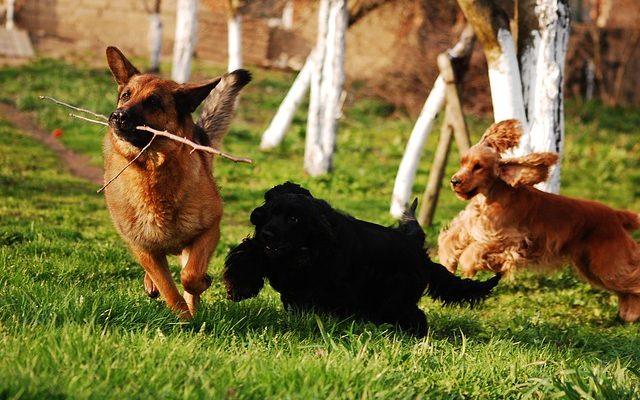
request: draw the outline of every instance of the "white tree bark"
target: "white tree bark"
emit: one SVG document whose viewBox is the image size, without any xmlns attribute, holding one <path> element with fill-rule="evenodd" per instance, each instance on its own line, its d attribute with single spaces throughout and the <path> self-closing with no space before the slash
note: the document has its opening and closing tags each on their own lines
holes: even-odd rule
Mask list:
<svg viewBox="0 0 640 400">
<path fill-rule="evenodd" d="M 305 144 L 305 154 L 304 165 L 306 171 L 310 167 L 312 168 L 320 162 L 322 149 L 321 148 L 319 139 L 321 130 L 322 114 L 322 98 L 321 87 L 323 72 L 325 54 L 327 45 L 326 40 L 328 25 L 329 10 L 330 0 L 320 0 L 318 16 L 317 41 L 310 82 L 310 95 Z"/>
<path fill-rule="evenodd" d="M 308 91 L 309 86 L 316 56 L 314 50 L 307 58 L 303 67 L 298 74 L 288 93 L 283 100 L 269 126 L 262 136 L 260 147 L 263 150 L 268 150 L 277 147 L 281 142 L 293 119 L 295 112 L 304 99 Z"/>
<path fill-rule="evenodd" d="M 318 31 L 318 41 L 316 46 L 317 56 L 315 60 L 311 80 L 311 91 L 305 154 L 305 170 L 312 176 L 317 176 L 329 172 L 332 167 L 332 158 L 335 147 L 341 94 L 344 81 L 344 65 L 345 39 L 348 22 L 348 14 L 345 0 L 322 0 L 320 4 Z"/>
<path fill-rule="evenodd" d="M 433 128 L 437 115 L 443 107 L 445 102 L 445 84 L 441 76 L 438 76 L 432 88 L 412 131 L 396 176 L 392 197 L 390 212 L 393 217 L 397 218 L 401 217 L 409 201 L 412 191 L 413 184 L 420 159 L 424 146 L 429 134 Z"/>
<path fill-rule="evenodd" d="M 149 40 L 150 62 L 150 71 L 159 71 L 160 67 L 160 59 L 162 43 L 162 35 L 163 25 L 160 17 L 160 13 L 156 12 L 149 15 Z"/>
<path fill-rule="evenodd" d="M 439 75 L 436 80 L 412 131 L 396 176 L 391 202 L 390 213 L 396 218 L 400 218 L 409 202 L 416 173 L 424 145 L 439 113 L 445 104 L 446 92 L 446 85 L 443 78 Z M 475 35 L 471 26 L 467 25 L 456 44 L 447 52 L 451 59 L 463 60 L 470 57 L 475 41 Z"/>
<path fill-rule="evenodd" d="M 285 30 L 290 30 L 293 28 L 294 8 L 294 4 L 292 0 L 287 0 L 283 8 L 282 17 L 282 22 L 281 27 Z"/>
<path fill-rule="evenodd" d="M 15 0 L 7 0 L 6 13 L 6 24 L 5 26 L 6 30 L 10 30 L 14 29 L 14 6 Z"/>
<path fill-rule="evenodd" d="M 492 0 L 457 0 L 465 15 L 476 31 L 483 45 L 488 62 L 495 121 L 511 118 L 522 120 L 524 131 L 519 148 L 513 153 L 520 155 L 532 152 L 553 151 L 562 155 L 564 140 L 564 116 L 562 92 L 564 72 L 564 65 L 570 24 L 569 11 L 567 0 L 520 0 L 516 2 L 518 9 L 518 50 L 517 53 L 506 15 Z M 540 189 L 555 192 L 559 192 L 560 180 L 560 168 L 558 164 L 553 170 L 547 182 L 537 185 Z M 519 65 L 517 62 L 516 53 L 519 57 Z"/>
<path fill-rule="evenodd" d="M 488 62 L 488 72 L 492 98 L 492 102 L 495 122 L 513 118 L 518 119 L 526 126 L 526 117 L 523 102 L 522 91 L 522 87 L 516 49 L 513 37 L 510 31 L 505 29 L 499 29 L 497 38 L 500 48 L 500 54 Z"/>
<path fill-rule="evenodd" d="M 529 46 L 521 51 L 521 60 L 523 91 L 523 95 L 529 121 L 529 132 L 528 136 L 530 150 L 534 152 L 555 152 L 562 155 L 564 148 L 564 116 L 563 97 L 564 67 L 567 48 L 570 24 L 569 8 L 565 0 L 536 0 L 536 5 L 533 12 L 538 22 L 539 30 L 531 30 L 528 42 Z M 560 186 L 560 160 L 558 162 L 547 181 L 536 185 L 539 189 L 558 194 Z"/>
<path fill-rule="evenodd" d="M 177 0 L 175 40 L 173 54 L 172 79 L 179 83 L 183 83 L 188 81 L 190 77 L 192 59 L 196 44 L 197 34 L 197 10 L 198 0 Z"/>
<path fill-rule="evenodd" d="M 242 42 L 242 16 L 236 12 L 232 12 L 228 20 L 228 71 L 231 72 L 243 67 Z"/>
</svg>

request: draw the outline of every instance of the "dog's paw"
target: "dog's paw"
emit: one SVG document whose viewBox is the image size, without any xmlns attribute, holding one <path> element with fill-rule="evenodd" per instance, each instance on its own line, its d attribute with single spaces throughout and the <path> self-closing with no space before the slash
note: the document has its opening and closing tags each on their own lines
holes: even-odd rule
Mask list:
<svg viewBox="0 0 640 400">
<path fill-rule="evenodd" d="M 154 299 L 158 297 L 160 293 L 159 292 L 159 291 L 148 274 L 145 273 L 144 280 L 144 289 L 147 296 Z"/>
</svg>

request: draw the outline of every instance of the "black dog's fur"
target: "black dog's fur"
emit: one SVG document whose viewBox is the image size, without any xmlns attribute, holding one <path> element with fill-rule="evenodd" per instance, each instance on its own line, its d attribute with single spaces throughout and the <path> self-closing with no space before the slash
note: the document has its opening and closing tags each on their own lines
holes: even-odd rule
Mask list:
<svg viewBox="0 0 640 400">
<path fill-rule="evenodd" d="M 498 282 L 499 276 L 483 282 L 457 278 L 441 265 L 431 261 L 423 247 L 425 234 L 413 216 L 416 202 L 397 228 L 390 228 L 357 219 L 336 211 L 325 201 L 314 198 L 308 190 L 288 181 L 265 192 L 265 204 L 255 209 L 250 218 L 255 227 L 255 236 L 246 239 L 228 254 L 225 265 L 224 280 L 229 299 L 238 301 L 258 295 L 266 277 L 274 289 L 279 292 L 284 306 L 330 312 L 344 317 L 353 315 L 378 323 L 392 323 L 421 337 L 426 334 L 427 326 L 425 315 L 416 304 L 425 293 L 446 303 L 474 303 L 486 297 Z"/>
</svg>

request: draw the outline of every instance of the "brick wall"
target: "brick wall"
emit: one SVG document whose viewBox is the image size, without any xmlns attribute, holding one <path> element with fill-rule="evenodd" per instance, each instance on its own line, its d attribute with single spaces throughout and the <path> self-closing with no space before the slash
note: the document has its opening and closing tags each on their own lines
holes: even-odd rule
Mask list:
<svg viewBox="0 0 640 400">
<path fill-rule="evenodd" d="M 106 45 L 116 45 L 128 54 L 144 56 L 148 51 L 148 14 L 143 0 L 28 0 L 20 10 L 19 24 L 37 37 L 51 36 L 74 42 L 80 47 L 94 50 L 101 53 Z M 205 1 L 199 3 L 197 57 L 225 64 L 227 56 L 227 40 L 226 17 L 223 10 L 212 10 Z M 265 20 L 247 17 L 243 22 L 243 41 L 245 62 L 249 64 L 261 64 L 266 60 L 269 37 L 269 29 Z M 163 54 L 167 56 L 171 54 L 175 27 L 176 0 L 163 0 L 161 17 L 163 24 Z M 152 1 L 147 1 L 150 7 Z"/>
</svg>

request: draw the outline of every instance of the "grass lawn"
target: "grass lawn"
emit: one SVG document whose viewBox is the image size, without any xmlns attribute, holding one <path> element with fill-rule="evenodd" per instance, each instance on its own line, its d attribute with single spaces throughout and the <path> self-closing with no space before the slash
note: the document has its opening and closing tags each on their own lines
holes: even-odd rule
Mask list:
<svg viewBox="0 0 640 400">
<path fill-rule="evenodd" d="M 252 231 L 247 216 L 261 201 L 263 191 L 288 179 L 303 184 L 317 196 L 358 217 L 391 225 L 388 207 L 395 174 L 413 122 L 372 99 L 350 102 L 341 123 L 333 175 L 312 179 L 303 174 L 304 112 L 299 113 L 281 148 L 267 153 L 257 150 L 261 134 L 293 79 L 291 75 L 254 69 L 254 78 L 241 100 L 239 114 L 224 146 L 229 153 L 254 158 L 254 167 L 218 159 L 214 170 L 226 204 L 221 240 L 210 268 L 215 282 L 204 295 L 200 312 L 191 323 L 179 323 L 160 301 L 147 299 L 142 288 L 142 271 L 112 227 L 102 196 L 95 193 L 97 186 L 69 175 L 52 152 L 0 119 L 0 399 L 27 398 L 237 398 L 241 399 L 286 398 L 595 398 L 623 399 L 640 397 L 640 326 L 621 325 L 616 319 L 616 296 L 578 281 L 569 269 L 547 276 L 524 273 L 500 284 L 493 296 L 477 308 L 442 307 L 426 297 L 421 303 L 431 327 L 427 337 L 420 340 L 396 332 L 389 327 L 313 314 L 284 312 L 276 293 L 269 288 L 254 299 L 238 303 L 226 301 L 220 278 L 223 259 L 228 250 Z M 562 193 L 594 199 L 640 212 L 640 110 L 604 109 L 598 105 L 569 103 Z M 38 60 L 23 67 L 0 69 L 0 99 L 30 113 L 44 129 L 62 128 L 64 144 L 101 164 L 101 142 L 105 129 L 68 118 L 66 110 L 37 99 L 43 93 L 108 114 L 115 103 L 115 85 L 106 67 L 96 70 L 49 60 Z M 434 226 L 428 230 L 429 241 L 434 244 L 439 229 L 465 205 L 444 188 Z M 418 196 L 424 187 L 437 137 L 432 134 L 413 190 Z M 490 121 L 469 117 L 475 140 Z M 217 69 L 198 65 L 195 78 L 206 78 Z M 455 171 L 459 156 L 451 154 L 447 175 Z M 178 265 L 173 261 L 173 273 L 179 275 Z"/>
</svg>

